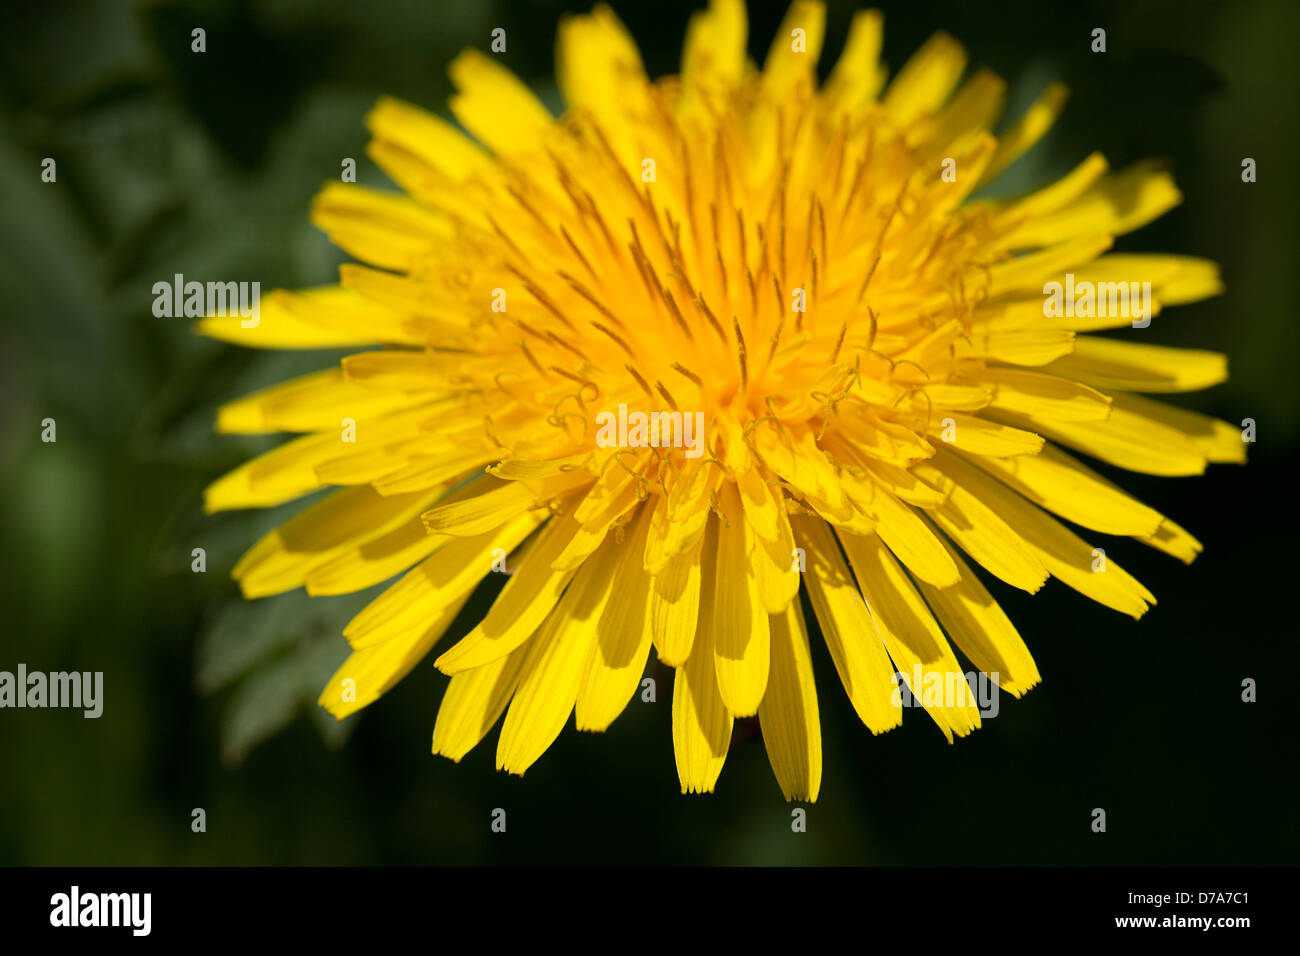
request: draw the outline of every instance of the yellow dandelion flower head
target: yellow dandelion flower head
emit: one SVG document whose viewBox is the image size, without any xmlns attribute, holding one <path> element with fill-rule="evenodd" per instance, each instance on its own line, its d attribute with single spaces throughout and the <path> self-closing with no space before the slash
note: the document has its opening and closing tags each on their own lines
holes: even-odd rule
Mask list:
<svg viewBox="0 0 1300 956">
<path fill-rule="evenodd" d="M 505 582 L 483 619 L 435 661 L 452 678 L 437 715 L 433 751 L 459 761 L 503 715 L 497 766 L 521 774 L 552 744 L 573 711 L 578 729 L 606 730 L 640 688 L 651 648 L 673 670 L 671 725 L 682 791 L 713 790 L 737 719 L 754 715 L 786 799 L 816 799 L 822 777 L 819 720 L 803 603 L 806 597 L 852 706 L 873 734 L 900 724 L 906 686 L 950 740 L 980 726 L 953 644 L 985 678 L 1016 697 L 1040 680 L 1029 650 L 972 567 L 1030 593 L 1053 577 L 1101 604 L 1138 618 L 1155 599 L 1141 584 L 1065 525 L 1134 538 L 1188 562 L 1201 547 L 1184 529 L 1108 482 L 1064 449 L 1144 474 L 1183 475 L 1244 456 L 1235 428 L 1137 395 L 1202 388 L 1225 378 L 1224 357 L 1089 333 L 1147 325 L 1160 309 L 1220 292 L 1214 264 L 1176 255 L 1107 254 L 1114 237 L 1147 223 L 1181 200 L 1170 176 L 1154 164 L 1113 172 L 1094 154 L 1057 182 L 1012 201 L 970 199 L 1045 133 L 1064 105 L 1056 85 L 996 136 L 1006 84 L 985 71 L 964 79 L 966 55 L 954 38 L 937 34 L 889 81 L 880 60 L 881 15 L 858 13 L 826 84 L 816 81 L 825 20 L 821 3 L 795 2 L 760 69 L 746 58 L 746 12 L 741 0 L 715 0 L 690 21 L 679 76 L 649 81 L 632 38 L 606 6 L 560 23 L 556 61 L 566 112 L 558 118 L 489 53 L 465 52 L 451 66 L 455 124 L 388 98 L 369 114 L 370 155 L 405 194 L 338 182 L 320 192 L 313 220 L 353 257 L 335 286 L 266 296 L 257 322 L 209 316 L 202 332 L 265 349 L 373 346 L 328 369 L 225 405 L 217 423 L 225 432 L 302 432 L 209 487 L 208 509 L 272 506 L 328 486 L 337 488 L 251 548 L 234 571 L 245 595 L 350 593 L 405 573 L 345 628 L 352 651 L 319 700 L 340 719 L 374 701 L 428 654 L 481 582 L 500 571 Z"/>
</svg>

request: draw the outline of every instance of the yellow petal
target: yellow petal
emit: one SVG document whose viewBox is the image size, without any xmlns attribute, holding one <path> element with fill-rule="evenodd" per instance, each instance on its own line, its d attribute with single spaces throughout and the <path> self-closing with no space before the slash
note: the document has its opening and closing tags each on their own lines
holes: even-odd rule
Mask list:
<svg viewBox="0 0 1300 956">
<path fill-rule="evenodd" d="M 798 543 L 805 551 L 807 566 L 804 580 L 824 638 L 849 699 L 865 725 L 876 735 L 901 724 L 901 708 L 893 702 L 893 667 L 867 611 L 866 605 L 827 525 L 816 517 L 798 516 L 791 519 Z"/>
<path fill-rule="evenodd" d="M 558 736 L 574 706 L 587 662 L 596 636 L 596 627 L 608 599 L 615 564 L 612 549 L 606 546 L 585 563 L 575 576 L 572 584 L 532 642 L 531 652 L 524 666 L 524 675 L 507 712 L 497 748 L 497 768 L 520 776 L 534 763 Z"/>
<path fill-rule="evenodd" d="M 304 436 L 286 443 L 247 462 L 213 482 L 204 491 L 204 511 L 210 513 L 239 508 L 268 507 L 287 502 L 324 486 L 315 471 L 316 465 L 338 455 L 341 445 L 341 433 L 325 433 Z M 358 438 L 365 434 L 365 429 L 358 428 Z"/>
<path fill-rule="evenodd" d="M 596 494 L 602 488 L 599 479 L 575 509 L 574 516 L 582 527 L 554 562 L 554 567 L 558 570 L 575 567 L 588 558 L 605 539 L 609 529 L 626 514 L 640 503 L 638 495 L 638 485 L 631 475 L 623 473 L 620 484 L 607 495 Z"/>
<path fill-rule="evenodd" d="M 1094 152 L 1064 177 L 1022 198 L 1010 202 L 998 210 L 998 219 L 1006 221 L 1027 221 L 1061 208 L 1079 197 L 1108 170 L 1108 162 L 1100 152 Z"/>
<path fill-rule="evenodd" d="M 447 68 L 453 83 L 459 92 L 450 98 L 449 105 L 460 123 L 481 142 L 498 154 L 516 153 L 540 146 L 553 121 L 548 111 L 523 82 L 493 58 L 472 49 L 466 49 Z"/>
<path fill-rule="evenodd" d="M 218 432 L 248 434 L 282 432 L 311 432 L 335 427 L 345 417 L 381 415 L 428 401 L 428 396 L 378 392 L 345 380 L 340 369 L 330 369 L 290 380 L 223 405 L 218 411 L 216 428 Z"/>
<path fill-rule="evenodd" d="M 438 711 L 433 737 L 432 752 L 457 762 L 479 743 L 499 718 L 516 689 L 531 647 L 526 644 L 508 655 L 490 663 L 454 676 L 449 683 Z"/>
<path fill-rule="evenodd" d="M 552 570 L 551 563 L 576 532 L 578 526 L 571 516 L 565 515 L 551 519 L 542 530 L 540 537 L 500 593 L 482 621 L 464 638 L 435 661 L 435 666 L 445 673 L 454 674 L 483 665 L 508 654 L 531 637 L 555 605 L 575 572 Z"/>
<path fill-rule="evenodd" d="M 792 602 L 785 612 L 771 617 L 771 671 L 766 692 L 759 710 L 760 724 L 769 761 L 786 800 L 815 802 L 819 793 L 822 767 L 821 739 L 817 699 L 808 639 L 801 611 L 797 602 Z"/>
<path fill-rule="evenodd" d="M 764 610 L 769 614 L 783 613 L 791 601 L 795 599 L 799 589 L 799 574 L 794 562 L 794 542 L 787 515 L 783 507 L 777 511 L 778 527 L 777 539 L 769 541 L 756 536 L 751 556 L 758 598 Z"/>
<path fill-rule="evenodd" d="M 618 555 L 609 597 L 598 626 L 576 701 L 575 718 L 577 730 L 604 731 L 623 710 L 636 690 L 644 672 L 652 636 L 649 603 L 652 578 L 643 571 L 641 557 L 652 511 L 649 505 L 642 507 L 625 539 L 615 545 Z"/>
<path fill-rule="evenodd" d="M 1076 281 L 1141 283 L 1148 282 L 1152 284 L 1155 297 L 1167 305 L 1185 304 L 1221 293 L 1223 289 L 1218 265 L 1211 260 L 1181 255 L 1125 253 L 1106 255 L 1076 270 Z"/>
<path fill-rule="evenodd" d="M 904 65 L 886 91 L 882 103 L 894 121 L 902 125 L 937 111 L 955 87 L 965 67 L 966 55 L 961 45 L 946 33 L 940 32 L 932 36 Z"/>
<path fill-rule="evenodd" d="M 986 483 L 992 483 L 991 479 L 953 456 L 941 453 L 936 456 L 934 463 L 917 466 L 917 475 L 930 483 L 950 488 L 949 498 L 941 507 L 930 512 L 930 518 L 969 555 L 991 573 L 1015 587 L 1034 593 L 1047 581 L 1048 571 L 1034 551 L 1006 521 L 986 503 L 983 493 Z"/>
<path fill-rule="evenodd" d="M 312 223 L 326 232 L 332 242 L 359 259 L 384 268 L 405 271 L 413 270 L 452 234 L 448 223 L 408 197 L 395 193 L 386 193 L 356 184 L 331 183 L 314 198 L 311 214 Z"/>
<path fill-rule="evenodd" d="M 384 581 L 414 565 L 451 539 L 428 533 L 419 517 L 415 515 L 398 527 L 384 534 L 348 548 L 311 568 L 303 582 L 309 595 L 316 596 L 353 593 Z"/>
<path fill-rule="evenodd" d="M 1212 463 L 1244 463 L 1246 459 L 1246 443 L 1243 439 L 1243 426 L 1237 426 L 1199 413 L 1135 395 L 1119 393 L 1115 400 L 1117 406 L 1142 418 L 1173 430 L 1186 438 Z"/>
<path fill-rule="evenodd" d="M 362 353 L 344 358 L 341 363 L 343 374 L 348 382 L 375 389 L 399 391 L 441 391 L 444 387 L 441 381 L 436 377 L 428 355 L 423 351 L 401 350 L 386 350 Z"/>
<path fill-rule="evenodd" d="M 825 24 L 825 5 L 811 0 L 793 0 L 771 44 L 764 66 L 764 84 L 775 97 L 790 97 L 802 88 L 810 91 L 815 82 L 816 69 L 822 46 Z M 802 48 L 795 48 L 801 39 Z"/>
<path fill-rule="evenodd" d="M 947 492 L 933 487 L 918 479 L 913 472 L 882 462 L 865 461 L 863 466 L 874 482 L 899 499 L 919 508 L 930 509 L 941 506 L 948 496 Z"/>
<path fill-rule="evenodd" d="M 1207 461 L 1206 454 L 1188 435 L 1151 417 L 1135 412 L 1131 396 L 1115 392 L 1109 416 L 1105 422 L 1073 421 L 1029 415 L 1008 416 L 1011 424 L 1024 424 L 1061 443 L 1114 465 L 1142 473 L 1166 476 L 1196 475 L 1204 472 Z"/>
<path fill-rule="evenodd" d="M 1059 359 L 1043 371 L 1082 381 L 1099 389 L 1147 392 L 1175 392 L 1203 389 L 1227 380 L 1227 357 L 1216 352 L 1164 347 L 1084 335 L 1077 340 L 1074 354 Z"/>
<path fill-rule="evenodd" d="M 1076 337 L 1073 331 L 1066 329 L 1018 329 L 1020 330 L 992 331 L 972 336 L 970 354 L 982 358 L 1024 366 L 1043 366 L 1072 352 L 1076 344 Z"/>
<path fill-rule="evenodd" d="M 1148 223 L 1181 202 L 1182 196 L 1168 173 L 1152 163 L 1140 163 L 1129 169 L 1102 178 L 1077 198 L 1058 210 L 1029 219 L 1012 233 L 1005 241 L 1009 248 L 1031 248 L 1078 236 L 1099 234 L 1121 235 Z"/>
<path fill-rule="evenodd" d="M 1070 239 L 1037 251 L 1009 259 L 990 267 L 988 293 L 990 298 L 1007 294 L 1032 292 L 1041 295 L 1044 286 L 1049 280 L 1063 281 L 1066 274 L 1095 259 L 1111 247 L 1114 241 L 1110 235 L 1090 235 Z"/>
<path fill-rule="evenodd" d="M 465 596 L 449 605 L 435 616 L 421 623 L 421 627 L 407 632 L 401 640 L 395 640 L 353 651 L 331 678 L 319 696 L 318 703 L 340 720 L 372 703 L 409 673 L 424 657 L 455 619 L 469 596 Z"/>
<path fill-rule="evenodd" d="M 662 571 L 654 577 L 650 600 L 650 615 L 653 640 L 660 659 L 671 666 L 680 667 L 691 653 L 699 621 L 701 585 L 701 562 L 704 540 L 702 535 L 692 547 L 670 559 Z M 662 500 L 657 508 L 665 506 Z"/>
<path fill-rule="evenodd" d="M 416 333 L 427 327 L 441 333 L 462 331 L 468 328 L 471 315 L 462 303 L 448 300 L 445 293 L 436 285 L 418 279 L 352 263 L 344 263 L 339 268 L 340 286 L 350 294 L 394 312 L 409 316 L 404 327 Z M 416 338 L 417 344 L 426 345 L 430 336 L 424 335 Z"/>
<path fill-rule="evenodd" d="M 932 421 L 929 432 L 933 436 L 942 439 L 947 428 L 943 419 L 952 419 L 951 444 L 959 450 L 975 455 L 995 457 L 1006 457 L 1038 454 L 1044 445 L 1044 440 L 1036 434 L 976 417 L 948 411 L 942 418 Z"/>
<path fill-rule="evenodd" d="M 960 145 L 968 138 L 989 130 L 997 121 L 1005 105 L 1006 82 L 988 70 L 980 70 L 964 83 L 933 121 L 932 127 L 925 135 L 927 149 L 935 156 L 960 151 Z M 973 189 L 983 169 L 977 170 L 967 162 L 958 161 L 958 168 L 963 169 L 963 175 L 975 181 L 970 184 Z M 995 141 L 989 139 L 989 159 L 994 154 Z"/>
<path fill-rule="evenodd" d="M 938 589 L 921 582 L 920 588 L 946 633 L 977 669 L 995 679 L 1000 688 L 1018 697 L 1038 683 L 1040 676 L 1032 657 L 1012 622 L 987 590 L 954 551 L 952 555 L 961 573 L 960 581 L 951 588 Z"/>
<path fill-rule="evenodd" d="M 1149 591 L 1124 571 L 1109 557 L 1095 552 L 1091 545 L 1079 538 L 1020 495 L 949 453 L 938 463 L 961 487 L 972 489 L 982 503 L 1006 522 L 1032 550 L 1037 558 L 1052 575 L 1071 587 L 1101 604 L 1136 618 L 1140 617 L 1155 600 Z"/>
<path fill-rule="evenodd" d="M 1149 536 L 1139 536 L 1138 540 L 1189 564 L 1196 558 L 1203 549 L 1199 541 L 1179 525 L 1166 518 L 1154 534 Z"/>
<path fill-rule="evenodd" d="M 744 0 L 710 0 L 708 10 L 695 12 L 690 18 L 682 58 L 682 76 L 685 87 L 689 92 L 722 90 L 738 82 L 744 73 L 745 67 L 747 36 L 747 15 Z"/>
<path fill-rule="evenodd" d="M 238 314 L 206 317 L 193 326 L 196 333 L 251 348 L 280 349 L 316 349 L 387 343 L 413 344 L 421 340 L 405 328 L 403 315 L 339 286 L 328 286 L 298 291 L 274 290 L 260 297 L 255 325 L 244 325 L 254 319 Z"/>
<path fill-rule="evenodd" d="M 1014 124 L 999 137 L 997 152 L 981 178 L 981 185 L 995 180 L 1007 166 L 1037 143 L 1056 121 L 1068 96 L 1068 90 L 1063 83 L 1052 83 L 1029 109 Z"/>
<path fill-rule="evenodd" d="M 940 587 L 948 586 L 957 580 L 956 568 L 937 539 L 912 508 L 900 502 L 879 485 L 874 485 L 875 494 L 869 498 L 853 497 L 854 503 L 876 522 L 878 534 L 890 548 L 914 574 Z"/>
<path fill-rule="evenodd" d="M 432 495 L 425 493 L 384 499 L 365 486 L 337 491 L 300 512 L 287 522 L 258 541 L 238 562 L 232 572 L 246 597 L 260 597 L 280 593 L 301 586 L 312 569 L 353 548 L 375 540 L 405 525 L 429 503 Z"/>
<path fill-rule="evenodd" d="M 763 472 L 757 467 L 750 467 L 735 474 L 735 480 L 740 492 L 744 504 L 745 518 L 759 537 L 769 541 L 776 541 L 780 533 L 779 528 L 780 512 L 775 498 L 765 479 Z"/>
<path fill-rule="evenodd" d="M 711 627 L 701 629 L 688 660 L 676 669 L 673 688 L 672 725 L 675 760 L 682 793 L 708 793 L 713 791 L 727 755 L 730 744 L 733 720 L 722 701 L 715 677 Z M 712 620 L 711 598 L 707 589 L 702 604 L 702 617 Z"/>
<path fill-rule="evenodd" d="M 411 492 L 439 486 L 471 473 L 476 473 L 499 455 L 499 449 L 478 447 L 478 442 L 469 439 L 440 448 L 425 446 L 415 462 L 387 473 L 373 481 L 373 486 L 381 495 L 405 494 Z"/>
<path fill-rule="evenodd" d="M 839 532 L 839 538 L 849 559 L 873 621 L 895 667 L 905 682 L 951 743 L 954 735 L 963 736 L 980 726 L 979 713 L 961 667 L 925 603 L 892 555 L 876 537 L 855 535 Z M 934 699 L 925 689 L 936 679 L 947 692 Z"/>
<path fill-rule="evenodd" d="M 704 590 L 711 590 L 712 623 L 715 671 L 720 694 L 728 710 L 735 716 L 750 716 L 757 713 L 767 682 L 770 664 L 770 636 L 768 615 L 759 600 L 749 557 L 754 538 L 744 521 L 739 495 L 733 483 L 727 482 L 720 496 L 722 516 L 717 537 L 716 575 L 705 579 Z"/>
<path fill-rule="evenodd" d="M 854 113 L 875 98 L 884 84 L 886 71 L 879 61 L 883 29 L 883 17 L 879 11 L 855 11 L 843 50 L 823 90 L 823 97 L 834 108 L 843 112 Z"/>
<path fill-rule="evenodd" d="M 636 43 L 613 11 L 604 4 L 598 4 L 589 15 L 568 16 L 561 19 L 557 32 L 556 74 L 561 93 L 570 108 L 589 110 L 600 120 L 617 145 L 626 127 L 650 108 L 647 79 Z"/>
<path fill-rule="evenodd" d="M 389 144 L 428 166 L 441 172 L 453 181 L 462 180 L 485 167 L 490 160 L 482 150 L 453 125 L 425 110 L 385 95 L 380 98 L 366 118 L 366 125 L 374 137 L 372 145 Z"/>
<path fill-rule="evenodd" d="M 424 621 L 438 615 L 462 597 L 467 597 L 490 571 L 513 572 L 521 556 L 507 556 L 527 538 L 544 519 L 541 513 L 534 512 L 520 516 L 499 528 L 478 536 L 451 539 L 434 554 L 416 566 L 359 612 L 343 630 L 353 648 L 359 649 L 401 638 L 420 629 Z"/>
<path fill-rule="evenodd" d="M 1159 513 L 1137 501 L 1065 453 L 1048 445 L 1038 456 L 1007 459 L 971 459 L 977 464 L 1035 503 L 1079 525 L 1108 534 L 1146 536 L 1154 534 L 1164 520 Z"/>
<path fill-rule="evenodd" d="M 675 556 L 697 544 L 704 531 L 709 512 L 711 498 L 721 481 L 720 469 L 705 459 L 699 459 L 686 466 L 660 507 L 656 507 L 644 557 L 644 565 L 648 573 L 659 574 Z"/>
<path fill-rule="evenodd" d="M 478 535 L 502 524 L 524 511 L 538 506 L 549 499 L 570 493 L 591 479 L 583 473 L 574 472 L 532 482 L 515 481 L 505 482 L 487 475 L 479 477 L 422 515 L 426 525 L 431 532 L 460 536 Z M 570 519 L 575 529 L 579 526 Z"/>
<path fill-rule="evenodd" d="M 983 374 L 983 379 L 997 388 L 991 407 L 1024 414 L 1038 419 L 1065 422 L 1091 422 L 1106 421 L 1110 414 L 1111 398 L 1085 385 L 1052 375 L 1002 368 L 989 368 Z"/>
</svg>

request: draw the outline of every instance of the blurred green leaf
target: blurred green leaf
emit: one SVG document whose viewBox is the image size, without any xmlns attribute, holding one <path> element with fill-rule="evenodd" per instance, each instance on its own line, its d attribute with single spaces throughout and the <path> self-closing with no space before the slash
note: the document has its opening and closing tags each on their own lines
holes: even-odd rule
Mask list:
<svg viewBox="0 0 1300 956">
<path fill-rule="evenodd" d="M 289 724 L 305 707 L 314 715 L 319 710 L 324 719 L 312 719 L 328 744 L 341 744 L 355 720 L 339 722 L 316 705 L 320 690 L 350 653 L 342 634 L 345 623 L 380 590 L 378 586 L 360 594 L 329 598 L 309 598 L 302 589 L 265 599 L 233 602 L 221 609 L 201 634 L 196 655 L 196 687 L 207 696 L 234 686 L 222 718 L 222 755 L 228 763 L 240 763 L 253 748 Z"/>
</svg>

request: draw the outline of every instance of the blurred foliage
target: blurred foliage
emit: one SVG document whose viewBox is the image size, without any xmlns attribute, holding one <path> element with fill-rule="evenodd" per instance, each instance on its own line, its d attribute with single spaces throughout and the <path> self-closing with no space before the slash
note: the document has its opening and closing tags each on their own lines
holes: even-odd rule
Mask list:
<svg viewBox="0 0 1300 956">
<path fill-rule="evenodd" d="M 1294 861 L 1295 746 L 1294 696 L 1274 679 L 1294 671 L 1292 458 L 1300 426 L 1289 282 L 1297 255 L 1295 44 L 1300 8 L 1291 3 L 886 3 L 885 59 L 894 69 L 936 28 L 965 41 L 973 62 L 1009 79 L 1013 117 L 1052 79 L 1066 79 L 1074 93 L 1059 128 L 1011 170 L 1004 189 L 1029 189 L 1100 148 L 1117 168 L 1151 154 L 1170 158 L 1187 202 L 1118 247 L 1209 256 L 1223 264 L 1228 296 L 1164 312 L 1149 331 L 1151 341 L 1226 350 L 1233 381 L 1187 402 L 1233 421 L 1255 417 L 1261 434 L 1249 466 L 1176 481 L 1124 476 L 1125 485 L 1199 534 L 1208 550 L 1190 569 L 1121 540 L 1106 545 L 1162 599 L 1141 624 L 1114 615 L 1053 584 L 1035 599 L 995 588 L 1036 655 L 1045 684 L 951 748 L 921 715 L 880 739 L 858 725 L 816 640 L 826 777 L 807 835 L 795 836 L 752 723 L 741 725 L 716 797 L 678 797 L 669 730 L 670 673 L 658 666 L 659 704 L 634 703 L 605 736 L 567 733 L 522 781 L 492 771 L 495 732 L 458 767 L 426 752 L 444 679 L 426 662 L 367 713 L 338 725 L 314 704 L 320 685 L 345 654 L 341 626 L 371 595 L 241 601 L 227 573 L 244 548 L 300 506 L 211 517 L 201 514 L 201 487 L 270 443 L 211 433 L 215 406 L 244 392 L 337 362 L 337 353 L 257 354 L 196 338 L 185 321 L 153 318 L 151 284 L 179 272 L 296 287 L 332 282 L 341 257 L 307 221 L 311 195 L 354 156 L 362 183 L 386 182 L 364 156 L 363 114 L 381 92 L 445 112 L 447 62 L 465 45 L 486 48 L 492 27 L 508 29 L 506 62 L 558 109 L 551 69 L 555 19 L 587 5 L 566 0 L 120 3 L 8 3 L 0 59 L 0 470 L 4 637 L 0 668 L 104 670 L 107 705 L 99 721 L 71 712 L 0 711 L 0 863 L 318 863 L 564 861 L 796 863 L 1207 862 Z M 615 3 L 655 74 L 674 71 L 691 2 Z M 760 61 L 785 5 L 751 4 L 751 54 Z M 854 5 L 831 2 L 824 71 L 838 52 Z M 1092 807 L 1108 808 L 1111 832 L 1099 838 L 1086 828 Z M 488 833 L 492 807 L 509 810 L 509 837 Z M 1260 704 L 1239 703 L 1244 676 L 1260 680 Z M 1108 54 L 1088 52 L 1092 27 L 1108 29 Z M 1259 183 L 1240 183 L 1241 157 L 1258 159 Z M 191 808 L 207 809 L 208 834 L 190 833 Z M 57 158 L 58 183 L 40 183 L 40 160 Z M 190 573 L 191 548 L 207 549 L 208 573 Z M 41 444 L 39 422 L 57 419 L 58 444 Z M 476 595 L 447 643 L 492 597 Z M 207 30 L 207 53 L 190 53 L 192 27 Z"/>
</svg>

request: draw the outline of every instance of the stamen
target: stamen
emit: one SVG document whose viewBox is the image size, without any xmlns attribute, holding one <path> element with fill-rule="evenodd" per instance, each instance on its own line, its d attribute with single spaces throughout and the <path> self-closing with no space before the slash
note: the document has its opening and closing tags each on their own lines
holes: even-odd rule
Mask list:
<svg viewBox="0 0 1300 956">
<path fill-rule="evenodd" d="M 748 385 L 747 358 L 747 353 L 745 341 L 737 317 L 733 315 L 733 328 L 737 341 L 739 364 L 741 376 L 742 390 L 747 389 Z"/>
<path fill-rule="evenodd" d="M 537 360 L 528 347 L 525 340 L 521 339 L 518 344 L 527 359 L 543 378 L 550 378 L 547 372 Z"/>
<path fill-rule="evenodd" d="M 557 274 L 563 279 L 580 295 L 589 302 L 612 322 L 619 327 L 624 327 L 624 323 L 575 278 L 560 269 Z"/>
<path fill-rule="evenodd" d="M 650 398 L 654 399 L 654 394 L 646 381 L 633 365 L 629 364 L 624 364 L 625 368 L 636 382 L 646 394 Z"/>
<path fill-rule="evenodd" d="M 580 386 L 579 392 L 571 396 L 578 402 L 579 406 L 585 409 L 586 405 L 582 397 L 582 390 L 590 386 L 594 391 L 593 399 L 600 396 L 600 390 L 596 383 L 582 378 L 575 374 L 557 366 L 551 365 L 550 369 L 565 378 L 576 383 Z"/>
<path fill-rule="evenodd" d="M 561 224 L 560 229 L 562 234 L 569 246 L 595 281 L 599 283 L 601 279 L 576 243 L 573 239 L 565 226 Z"/>
<path fill-rule="evenodd" d="M 523 253 L 510 237 L 500 226 L 489 213 L 486 217 L 490 225 L 496 233 L 511 249 L 519 258 L 522 261 L 528 261 L 528 257 Z"/>
<path fill-rule="evenodd" d="M 737 206 L 736 214 L 739 242 L 739 260 L 741 264 L 745 265 L 747 273 L 749 270 L 747 257 L 746 236 L 743 211 Z"/>
<path fill-rule="evenodd" d="M 662 295 L 670 310 L 675 320 L 686 335 L 688 339 L 693 340 L 693 335 L 689 326 L 679 309 L 670 291 L 661 289 Z"/>
<path fill-rule="evenodd" d="M 670 367 L 690 380 L 698 386 L 703 387 L 703 380 L 695 373 L 678 362 L 674 362 Z"/>
<path fill-rule="evenodd" d="M 548 330 L 544 333 L 546 339 L 563 349 L 571 353 L 585 364 L 590 364 L 587 356 L 573 345 L 562 338 L 552 331 Z"/>
<path fill-rule="evenodd" d="M 593 320 L 591 324 L 594 328 L 606 335 L 619 345 L 630 358 L 635 359 L 637 356 L 622 337 L 602 324 Z"/>
<path fill-rule="evenodd" d="M 843 322 L 841 329 L 832 353 L 830 361 L 834 365 L 844 341 L 847 331 L 847 322 Z"/>
<path fill-rule="evenodd" d="M 528 293 L 572 332 L 577 331 L 571 320 L 561 312 L 558 306 L 535 284 L 511 265 L 507 264 L 506 268 L 520 279 Z"/>
<path fill-rule="evenodd" d="M 821 258 L 824 265 L 829 262 L 827 247 L 826 225 L 824 208 L 819 197 L 815 198 L 815 204 L 819 226 L 819 235 L 821 250 Z"/>
<path fill-rule="evenodd" d="M 723 524 L 725 528 L 730 529 L 730 523 L 722 509 L 718 498 L 716 489 L 710 489 L 710 509 L 719 519 Z"/>
<path fill-rule="evenodd" d="M 782 332 L 784 323 L 784 314 L 778 320 L 776 331 L 770 338 L 770 348 L 767 363 L 770 366 L 774 358 Z"/>
<path fill-rule="evenodd" d="M 870 266 L 858 293 L 857 300 L 861 301 L 881 260 L 881 253 L 877 252 Z"/>
<path fill-rule="evenodd" d="M 714 315 L 701 295 L 697 294 L 691 301 L 706 317 L 721 339 L 724 344 L 728 341 L 724 330 L 720 323 Z M 686 277 L 681 277 L 684 282 Z"/>
<path fill-rule="evenodd" d="M 554 237 L 554 232 L 551 226 L 530 203 L 514 184 L 508 184 L 505 189 L 515 200 L 542 228 L 548 234 Z"/>
</svg>

